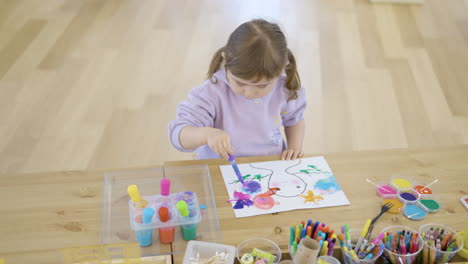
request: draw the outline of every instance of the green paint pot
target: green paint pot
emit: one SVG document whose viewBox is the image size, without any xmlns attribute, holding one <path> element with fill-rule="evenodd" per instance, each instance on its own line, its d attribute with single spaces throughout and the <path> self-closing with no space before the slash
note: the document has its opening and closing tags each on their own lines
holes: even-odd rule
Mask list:
<svg viewBox="0 0 468 264">
<path fill-rule="evenodd" d="M 430 198 L 428 199 L 422 199 L 419 201 L 422 206 L 422 207 L 426 212 L 433 213 L 437 212 L 441 207 L 440 203 L 436 200 L 434 199 L 430 199 Z"/>
<path fill-rule="evenodd" d="M 181 225 L 182 235 L 183 239 L 187 241 L 196 239 L 197 231 L 197 225 L 195 224 L 189 224 L 187 225 Z"/>
</svg>

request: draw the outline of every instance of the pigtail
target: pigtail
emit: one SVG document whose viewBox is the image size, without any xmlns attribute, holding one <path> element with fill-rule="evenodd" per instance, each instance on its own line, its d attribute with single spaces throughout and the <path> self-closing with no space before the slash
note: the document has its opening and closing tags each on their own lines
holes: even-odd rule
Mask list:
<svg viewBox="0 0 468 264">
<path fill-rule="evenodd" d="M 207 73 L 207 79 L 211 79 L 212 81 L 212 82 L 216 83 L 216 80 L 212 78 L 214 74 L 215 73 L 219 70 L 223 61 L 223 57 L 222 54 L 224 51 L 225 47 L 221 47 L 223 48 L 218 49 L 213 56 L 210 64 L 209 69 Z"/>
<path fill-rule="evenodd" d="M 286 80 L 286 87 L 289 91 L 290 93 L 290 97 L 288 98 L 288 102 L 290 100 L 297 99 L 298 95 L 297 91 L 298 92 L 301 86 L 300 79 L 297 71 L 297 67 L 295 58 L 290 49 L 288 49 L 288 59 L 289 63 L 285 68 L 285 72 L 287 77 Z"/>
</svg>

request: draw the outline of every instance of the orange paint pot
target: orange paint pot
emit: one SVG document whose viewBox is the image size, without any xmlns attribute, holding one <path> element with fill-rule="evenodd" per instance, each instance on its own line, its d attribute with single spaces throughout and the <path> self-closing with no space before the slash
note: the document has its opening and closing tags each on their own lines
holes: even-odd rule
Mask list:
<svg viewBox="0 0 468 264">
<path fill-rule="evenodd" d="M 414 186 L 413 189 L 415 189 L 418 193 L 423 194 L 433 194 L 431 189 L 421 185 L 416 185 L 418 186 Z"/>
<path fill-rule="evenodd" d="M 172 243 L 174 239 L 174 235 L 175 229 L 174 227 L 166 227 L 164 228 L 159 228 L 159 238 L 161 243 L 166 243 L 164 244 Z"/>
</svg>

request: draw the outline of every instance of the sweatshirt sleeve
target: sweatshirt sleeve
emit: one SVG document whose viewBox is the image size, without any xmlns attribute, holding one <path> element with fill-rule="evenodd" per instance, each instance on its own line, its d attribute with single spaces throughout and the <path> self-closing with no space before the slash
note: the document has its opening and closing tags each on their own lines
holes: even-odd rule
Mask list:
<svg viewBox="0 0 468 264">
<path fill-rule="evenodd" d="M 187 126 L 196 127 L 213 127 L 216 110 L 213 100 L 207 92 L 208 84 L 206 83 L 203 85 L 192 89 L 188 96 L 188 100 L 181 103 L 177 106 L 176 119 L 170 122 L 168 126 L 168 132 L 170 141 L 173 146 L 180 151 L 187 152 L 195 151 L 192 149 L 186 149 L 181 145 L 179 137 L 182 129 Z"/>
<path fill-rule="evenodd" d="M 304 87 L 300 87 L 302 88 L 298 91 L 298 97 L 299 98 L 288 101 L 284 110 L 281 114 L 282 118 L 282 122 L 283 126 L 288 127 L 294 126 L 296 124 L 304 119 L 304 112 L 307 106 L 306 95 Z"/>
</svg>

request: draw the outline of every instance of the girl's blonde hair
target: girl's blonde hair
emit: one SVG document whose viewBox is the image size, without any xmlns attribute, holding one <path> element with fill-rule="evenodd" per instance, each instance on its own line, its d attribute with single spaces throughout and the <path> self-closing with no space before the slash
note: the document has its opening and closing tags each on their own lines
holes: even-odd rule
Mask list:
<svg viewBox="0 0 468 264">
<path fill-rule="evenodd" d="M 224 59 L 225 62 L 224 67 L 237 77 L 246 80 L 260 81 L 262 78 L 271 79 L 279 76 L 284 68 L 286 75 L 286 86 L 290 93 L 289 100 L 297 98 L 297 92 L 300 88 L 300 79 L 297 70 L 296 61 L 292 53 L 288 48 L 285 36 L 277 24 L 261 19 L 257 19 L 242 24 L 231 34 L 226 45 L 218 50 L 214 55 L 210 64 L 207 76 L 209 79 L 213 77 L 213 74 L 219 70 Z"/>
</svg>

